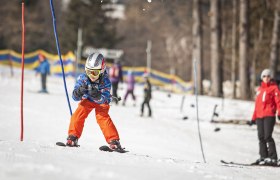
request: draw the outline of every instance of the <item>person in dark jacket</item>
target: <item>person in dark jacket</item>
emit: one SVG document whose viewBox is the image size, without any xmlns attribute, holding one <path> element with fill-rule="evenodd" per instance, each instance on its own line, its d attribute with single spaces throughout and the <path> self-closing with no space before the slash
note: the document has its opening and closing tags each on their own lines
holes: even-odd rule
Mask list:
<svg viewBox="0 0 280 180">
<path fill-rule="evenodd" d="M 47 76 L 50 75 L 50 65 L 48 61 L 44 55 L 40 54 L 38 56 L 40 64 L 36 69 L 37 71 L 36 76 L 39 72 L 41 76 L 41 90 L 38 92 L 43 93 L 48 93 L 47 88 Z"/>
<path fill-rule="evenodd" d="M 149 80 L 148 74 L 144 74 L 144 100 L 141 106 L 141 116 L 143 116 L 144 110 L 144 106 L 147 105 L 149 111 L 148 112 L 148 116 L 151 117 L 152 115 L 152 111 L 150 105 L 150 101 L 152 97 L 152 89 L 151 84 Z"/>
<path fill-rule="evenodd" d="M 259 141 L 259 149 L 260 159 L 256 160 L 256 164 L 275 165 L 279 164 L 277 155 L 276 147 L 274 139 L 272 137 L 273 131 L 276 121 L 276 113 L 278 110 L 278 117 L 279 119 L 280 107 L 280 92 L 277 85 L 272 79 L 272 75 L 270 69 L 266 69 L 262 71 L 261 76 L 262 81 L 260 86 L 257 90 L 255 102 L 255 108 L 254 113 L 251 121 L 257 124 L 258 137 Z"/>
</svg>

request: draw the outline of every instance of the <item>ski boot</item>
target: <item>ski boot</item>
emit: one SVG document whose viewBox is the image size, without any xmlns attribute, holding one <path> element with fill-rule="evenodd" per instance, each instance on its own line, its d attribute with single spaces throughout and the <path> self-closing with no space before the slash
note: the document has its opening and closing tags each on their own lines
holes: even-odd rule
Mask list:
<svg viewBox="0 0 280 180">
<path fill-rule="evenodd" d="M 119 140 L 112 140 L 111 142 L 110 140 L 109 147 L 112 151 L 123 152 L 124 150 L 121 146 Z"/>
<path fill-rule="evenodd" d="M 260 158 L 258 159 L 257 159 L 255 163 L 252 163 L 252 165 L 264 165 L 265 163 L 264 159 L 266 158 Z"/>
<path fill-rule="evenodd" d="M 79 147 L 78 142 L 78 137 L 73 135 L 69 135 L 67 139 L 66 146 L 73 147 Z"/>
<path fill-rule="evenodd" d="M 264 161 L 264 165 L 271 166 L 277 166 L 277 160 L 275 159 L 269 158 L 265 158 Z"/>
<path fill-rule="evenodd" d="M 279 166 L 280 168 L 280 158 L 277 162 L 277 166 Z"/>
<path fill-rule="evenodd" d="M 44 93 L 48 94 L 48 93 L 47 89 L 40 89 L 42 90 L 38 91 L 38 93 Z"/>
</svg>

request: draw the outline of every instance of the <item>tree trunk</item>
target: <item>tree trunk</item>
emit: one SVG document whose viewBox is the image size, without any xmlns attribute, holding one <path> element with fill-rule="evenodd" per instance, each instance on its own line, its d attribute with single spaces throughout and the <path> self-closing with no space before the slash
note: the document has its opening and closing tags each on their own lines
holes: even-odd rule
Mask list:
<svg viewBox="0 0 280 180">
<path fill-rule="evenodd" d="M 213 96 L 220 97 L 222 96 L 222 71 L 221 50 L 221 35 L 220 6 L 220 0 L 211 0 L 211 5 L 210 10 L 211 14 L 210 14 L 211 34 L 211 46 L 210 44 L 211 50 L 211 91 Z"/>
<path fill-rule="evenodd" d="M 274 12 L 274 20 L 272 36 L 271 43 L 270 61 L 270 68 L 272 72 L 272 76 L 275 77 L 277 70 L 277 68 L 279 56 L 278 57 L 279 51 L 279 18 L 279 13 L 277 9 Z"/>
<path fill-rule="evenodd" d="M 233 15 L 232 24 L 232 55 L 231 72 L 232 90 L 232 98 L 235 99 L 236 97 L 236 65 L 237 59 L 236 55 L 237 43 L 236 38 L 236 33 L 237 15 L 237 0 L 232 0 L 233 4 L 233 12 L 232 17 Z"/>
<path fill-rule="evenodd" d="M 251 95 L 253 95 L 250 97 L 254 97 L 255 93 L 256 79 L 256 62 L 258 61 L 259 49 L 261 43 L 263 39 L 263 18 L 260 19 L 259 29 L 259 33 L 258 38 L 255 42 L 254 47 L 254 54 L 252 64 L 252 69 L 251 86 L 251 93 L 252 91 Z"/>
<path fill-rule="evenodd" d="M 198 94 L 203 94 L 203 88 L 202 83 L 203 77 L 202 62 L 203 64 L 202 53 L 202 38 L 201 17 L 200 4 L 200 0 L 193 0 L 193 10 L 192 14 L 193 18 L 192 37 L 192 59 L 193 61 L 197 61 L 197 77 L 198 85 L 197 89 Z"/>
<path fill-rule="evenodd" d="M 240 22 L 239 29 L 240 27 L 239 33 L 240 31 L 239 40 L 239 69 L 240 89 L 240 98 L 244 100 L 248 100 L 249 98 L 249 78 L 248 59 L 248 7 L 249 1 L 247 0 L 240 0 Z"/>
</svg>

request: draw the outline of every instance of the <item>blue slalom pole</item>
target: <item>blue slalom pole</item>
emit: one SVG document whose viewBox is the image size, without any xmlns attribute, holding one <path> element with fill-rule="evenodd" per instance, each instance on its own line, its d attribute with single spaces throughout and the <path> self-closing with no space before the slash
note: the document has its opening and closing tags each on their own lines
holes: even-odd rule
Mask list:
<svg viewBox="0 0 280 180">
<path fill-rule="evenodd" d="M 199 116 L 198 109 L 198 87 L 197 72 L 197 63 L 196 59 L 194 59 L 193 66 L 194 70 L 194 74 L 195 88 L 196 104 L 196 115 L 197 121 L 198 131 L 200 143 L 201 151 L 204 163 L 206 163 L 206 161 L 204 153 L 202 140 L 200 128 Z"/>
<path fill-rule="evenodd" d="M 63 62 L 61 56 L 59 41 L 58 39 L 56 25 L 56 20 L 55 13 L 54 9 L 53 2 L 54 1 L 50 0 L 50 6 L 53 20 L 54 36 L 55 34 L 56 44 L 57 50 L 59 57 L 62 70 L 64 85 L 65 91 L 67 98 L 67 100 L 70 112 L 70 115 L 72 115 L 71 105 L 70 104 L 67 88 L 65 78 L 65 76 Z"/>
</svg>

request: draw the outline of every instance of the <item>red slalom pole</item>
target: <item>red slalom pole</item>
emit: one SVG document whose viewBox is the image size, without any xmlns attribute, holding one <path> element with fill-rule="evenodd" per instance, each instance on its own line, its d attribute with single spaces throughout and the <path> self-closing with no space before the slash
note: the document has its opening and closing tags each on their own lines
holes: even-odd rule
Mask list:
<svg viewBox="0 0 280 180">
<path fill-rule="evenodd" d="M 22 54 L 21 71 L 22 71 L 21 74 L 21 99 L 20 103 L 21 107 L 21 128 L 20 137 L 20 141 L 23 141 L 23 133 L 24 129 L 23 122 L 23 93 L 24 77 L 24 59 L 25 43 L 25 30 L 24 13 L 24 0 L 22 0 Z"/>
</svg>

